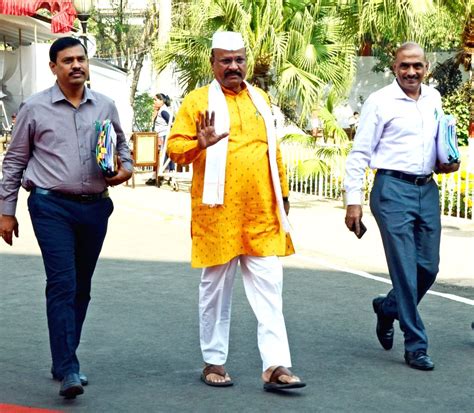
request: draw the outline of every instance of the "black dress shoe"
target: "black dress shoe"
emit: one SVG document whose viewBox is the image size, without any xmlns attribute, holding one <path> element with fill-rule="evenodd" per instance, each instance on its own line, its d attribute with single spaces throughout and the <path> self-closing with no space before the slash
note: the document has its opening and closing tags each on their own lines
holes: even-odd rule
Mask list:
<svg viewBox="0 0 474 413">
<path fill-rule="evenodd" d="M 423 370 L 427 371 L 428 370 L 434 370 L 434 364 L 430 357 L 427 355 L 425 350 L 419 350 L 415 352 L 406 351 L 404 356 L 406 364 L 415 369 Z"/>
<path fill-rule="evenodd" d="M 79 378 L 82 386 L 84 386 L 88 385 L 88 377 L 84 374 L 80 372 L 79 373 Z M 51 369 L 51 373 L 54 380 L 59 381 L 63 380 L 61 378 L 61 377 L 56 374 L 53 369 Z"/>
<path fill-rule="evenodd" d="M 394 329 L 393 325 L 394 319 L 390 317 L 384 315 L 382 311 L 382 304 L 386 297 L 384 296 L 380 296 L 373 299 L 373 309 L 377 316 L 377 320 L 376 333 L 379 341 L 382 346 L 385 350 L 390 350 L 393 346 L 394 333 Z"/>
<path fill-rule="evenodd" d="M 87 386 L 88 384 L 88 377 L 84 374 L 80 372 L 79 373 L 79 378 L 82 386 Z"/>
<path fill-rule="evenodd" d="M 71 373 L 66 375 L 63 379 L 61 383 L 59 394 L 67 399 L 74 399 L 76 396 L 84 393 L 84 390 L 81 384 L 78 373 Z"/>
</svg>

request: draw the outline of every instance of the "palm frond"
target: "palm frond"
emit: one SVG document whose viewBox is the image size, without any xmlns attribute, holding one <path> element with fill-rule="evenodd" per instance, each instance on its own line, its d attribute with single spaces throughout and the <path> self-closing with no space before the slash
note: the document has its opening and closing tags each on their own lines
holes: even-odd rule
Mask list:
<svg viewBox="0 0 474 413">
<path fill-rule="evenodd" d="M 300 145 L 304 147 L 310 148 L 314 148 L 315 146 L 315 139 L 313 136 L 305 134 L 290 133 L 282 137 L 281 142 L 284 143 L 292 143 Z"/>
<path fill-rule="evenodd" d="M 310 159 L 302 161 L 297 164 L 296 170 L 299 176 L 303 177 L 305 179 L 311 176 L 315 176 L 321 173 L 329 173 L 329 167 L 323 160 L 314 158 L 316 159 Z"/>
</svg>

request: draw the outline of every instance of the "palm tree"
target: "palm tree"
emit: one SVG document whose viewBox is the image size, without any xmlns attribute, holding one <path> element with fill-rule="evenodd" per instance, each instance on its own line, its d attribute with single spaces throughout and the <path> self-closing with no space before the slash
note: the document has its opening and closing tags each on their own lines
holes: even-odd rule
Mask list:
<svg viewBox="0 0 474 413">
<path fill-rule="evenodd" d="M 345 131 L 337 122 L 335 115 L 333 113 L 335 108 L 341 99 L 335 91 L 330 91 L 324 103 L 318 109 L 318 117 L 322 121 L 324 142 L 322 143 L 312 136 L 307 134 L 290 134 L 283 137 L 282 144 L 291 143 L 303 146 L 312 152 L 313 156 L 308 159 L 299 162 L 296 166 L 296 174 L 301 177 L 305 178 L 327 172 L 330 170 L 338 172 L 341 177 L 343 173 L 344 160 L 351 149 L 351 144 Z"/>
<path fill-rule="evenodd" d="M 406 41 L 414 41 L 418 43 L 428 51 L 452 50 L 459 43 L 460 25 L 460 16 L 464 20 L 465 13 L 470 2 L 472 8 L 472 0 L 404 0 L 394 1 L 372 0 L 347 0 L 343 9 L 348 31 L 355 34 L 356 41 L 360 44 L 360 51 L 362 55 L 369 54 L 378 56 L 386 66 L 390 64 L 395 50 L 402 43 Z"/>
<path fill-rule="evenodd" d="M 189 91 L 202 84 L 208 83 L 213 77 L 209 63 L 210 49 L 210 39 L 216 30 L 230 30 L 242 32 L 246 44 L 248 64 L 248 79 L 269 92 L 273 101 L 300 126 L 305 127 L 309 115 L 314 108 L 320 107 L 320 117 L 325 117 L 326 136 L 333 134 L 337 142 L 336 146 L 319 150 L 319 158 L 328 161 L 343 155 L 347 148 L 347 135 L 337 125 L 330 109 L 336 96 L 340 99 L 346 95 L 351 85 L 355 66 L 355 57 L 361 44 L 379 44 L 380 49 L 394 50 L 397 45 L 407 40 L 414 40 L 425 46 L 431 41 L 424 35 L 429 19 L 433 13 L 456 9 L 460 4 L 473 0 L 402 0 L 398 1 L 370 0 L 191 0 L 174 2 L 173 26 L 168 44 L 156 49 L 154 55 L 155 67 L 160 70 L 172 63 L 184 89 Z M 292 139 L 312 141 L 310 136 L 293 136 Z M 451 24 L 455 19 L 448 16 L 443 25 Z M 449 26 L 445 33 L 455 31 Z"/>
<path fill-rule="evenodd" d="M 429 50 L 439 50 L 452 49 L 453 44 L 459 42 L 458 36 L 459 28 L 459 16 L 464 16 L 472 7 L 472 0 L 449 0 L 445 1 L 417 0 L 383 1 L 379 0 L 345 0 L 333 5 L 343 22 L 345 34 L 354 40 L 354 45 L 360 45 L 360 53 L 374 45 L 379 55 L 384 57 L 385 67 L 391 63 L 393 53 L 400 44 L 408 40 L 416 41 Z M 335 146 L 323 146 L 316 150 L 316 160 L 303 162 L 299 167 L 298 175 L 306 175 L 323 170 L 327 164 L 338 162 L 345 156 L 350 146 L 346 140 L 339 138 Z M 330 136 L 337 132 L 335 136 L 339 137 L 343 132 L 337 130 L 337 125 L 330 109 L 332 102 L 328 99 L 321 110 L 319 116 L 324 119 L 326 127 L 325 136 Z M 314 149 L 315 141 L 310 135 L 292 135 L 284 139 L 298 142 Z M 470 37 L 472 43 L 472 25 L 470 31 L 466 24 L 465 39 Z M 464 50 L 473 51 L 472 45 L 464 48 Z M 466 40 L 464 44 L 470 44 Z M 321 161 L 327 162 L 322 165 Z"/>
<path fill-rule="evenodd" d="M 192 0 L 175 15 L 180 24 L 175 24 L 166 47 L 157 49 L 154 58 L 156 68 L 160 70 L 173 61 L 176 71 L 187 91 L 194 89 L 197 85 L 209 82 L 212 77 L 209 63 L 210 49 L 210 39 L 215 30 L 229 30 L 241 32 L 246 43 L 249 81 L 269 91 L 274 101 L 283 108 L 292 108 L 297 115 L 294 120 L 300 125 L 307 123 L 307 116 L 322 98 L 326 85 L 330 84 L 335 91 L 343 94 L 350 84 L 354 70 L 354 47 L 352 39 L 345 34 L 343 21 L 338 15 L 333 1 L 249 0 Z"/>
</svg>

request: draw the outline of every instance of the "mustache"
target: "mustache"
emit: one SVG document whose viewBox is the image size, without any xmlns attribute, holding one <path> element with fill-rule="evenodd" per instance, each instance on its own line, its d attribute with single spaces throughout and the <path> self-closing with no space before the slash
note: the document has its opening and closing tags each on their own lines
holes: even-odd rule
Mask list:
<svg viewBox="0 0 474 413">
<path fill-rule="evenodd" d="M 71 71 L 69 75 L 70 75 L 70 76 L 75 74 L 78 73 L 85 75 L 85 72 L 81 70 L 75 70 Z"/>
<path fill-rule="evenodd" d="M 240 71 L 226 71 L 224 74 L 225 77 L 232 76 L 232 75 L 236 75 L 240 77 L 242 77 L 242 75 Z"/>
</svg>

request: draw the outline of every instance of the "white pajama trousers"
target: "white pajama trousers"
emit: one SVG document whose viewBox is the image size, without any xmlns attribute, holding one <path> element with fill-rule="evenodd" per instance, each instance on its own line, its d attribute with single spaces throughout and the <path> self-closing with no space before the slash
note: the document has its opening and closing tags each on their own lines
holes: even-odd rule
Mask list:
<svg viewBox="0 0 474 413">
<path fill-rule="evenodd" d="M 204 268 L 202 272 L 199 291 L 200 343 L 204 362 L 216 365 L 222 365 L 226 363 L 228 354 L 232 296 L 233 287 L 238 263 L 240 264 L 245 292 L 248 300 L 257 319 L 258 325 L 257 332 L 259 352 L 263 363 L 263 371 L 274 365 L 282 365 L 291 368 L 291 360 L 285 324 L 282 309 L 282 293 L 283 273 L 282 264 L 276 256 L 260 257 L 241 255 L 225 264 Z"/>
</svg>

